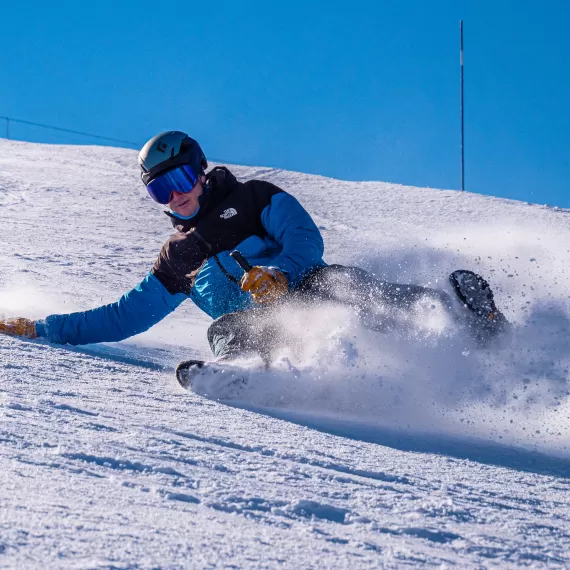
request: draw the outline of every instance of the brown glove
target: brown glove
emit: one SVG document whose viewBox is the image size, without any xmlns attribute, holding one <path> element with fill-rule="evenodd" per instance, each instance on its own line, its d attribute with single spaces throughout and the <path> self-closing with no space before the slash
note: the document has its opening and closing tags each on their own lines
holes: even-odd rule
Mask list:
<svg viewBox="0 0 570 570">
<path fill-rule="evenodd" d="M 248 272 L 243 275 L 240 285 L 242 290 L 250 292 L 256 302 L 261 303 L 272 302 L 283 295 L 288 292 L 288 280 L 282 272 L 274 268 L 262 266 L 255 266 Z"/>
<path fill-rule="evenodd" d="M 0 334 L 4 334 L 29 338 L 36 338 L 37 336 L 35 326 L 35 322 L 26 318 L 21 318 L 12 318 L 0 320 Z"/>
</svg>

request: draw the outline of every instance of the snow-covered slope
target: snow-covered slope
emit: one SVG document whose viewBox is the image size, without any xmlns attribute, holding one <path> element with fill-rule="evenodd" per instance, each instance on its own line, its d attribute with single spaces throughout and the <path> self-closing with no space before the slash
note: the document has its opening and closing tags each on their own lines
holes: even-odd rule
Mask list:
<svg viewBox="0 0 570 570">
<path fill-rule="evenodd" d="M 72 348 L 0 337 L 0 567 L 148 568 L 205 567 L 365 568 L 438 566 L 485 567 L 564 567 L 570 564 L 569 338 L 570 324 L 570 211 L 469 194 L 368 182 L 354 183 L 271 169 L 235 166 L 231 168 L 241 179 L 260 178 L 276 183 L 296 196 L 322 228 L 327 262 L 359 265 L 386 279 L 445 287 L 450 270 L 470 267 L 489 278 L 499 305 L 514 325 L 514 339 L 509 349 L 479 351 L 450 329 L 442 315 L 428 307 L 415 319 L 414 334 L 384 336 L 363 331 L 347 311 L 288 312 L 282 322 L 303 337 L 303 350 L 287 356 L 301 373 L 256 378 L 230 406 L 186 393 L 177 386 L 171 371 L 180 358 L 209 355 L 204 333 L 209 320 L 188 303 L 149 332 L 119 344 Z M 0 314 L 36 317 L 88 308 L 112 301 L 143 278 L 171 229 L 168 220 L 146 195 L 138 174 L 134 150 L 38 145 L 0 140 Z"/>
</svg>

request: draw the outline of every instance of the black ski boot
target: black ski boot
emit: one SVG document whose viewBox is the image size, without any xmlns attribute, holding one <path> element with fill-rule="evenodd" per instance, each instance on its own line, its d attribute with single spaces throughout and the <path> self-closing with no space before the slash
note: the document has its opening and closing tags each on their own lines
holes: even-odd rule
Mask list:
<svg viewBox="0 0 570 570">
<path fill-rule="evenodd" d="M 496 306 L 493 293 L 487 281 L 479 275 L 469 270 L 457 270 L 450 274 L 449 280 L 457 296 L 463 305 L 473 313 L 474 317 L 473 321 L 469 324 L 469 328 L 479 345 L 485 345 L 499 335 L 503 336 L 510 328 L 508 321 Z"/>
</svg>

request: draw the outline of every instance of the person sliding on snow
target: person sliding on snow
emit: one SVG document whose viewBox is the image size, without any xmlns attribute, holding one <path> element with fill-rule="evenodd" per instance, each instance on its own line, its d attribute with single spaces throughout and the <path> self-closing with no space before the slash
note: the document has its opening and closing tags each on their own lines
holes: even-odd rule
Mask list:
<svg viewBox="0 0 570 570">
<path fill-rule="evenodd" d="M 198 142 L 178 130 L 156 135 L 143 146 L 138 158 L 142 179 L 150 196 L 157 202 L 170 208 L 166 211 L 176 231 L 164 245 L 154 265 L 142 282 L 114 303 L 83 312 L 51 315 L 39 321 L 17 318 L 0 321 L 0 332 L 30 338 L 44 338 L 53 343 L 78 345 L 122 340 L 149 329 L 189 298 L 214 320 L 207 330 L 208 340 L 216 359 L 227 359 L 247 353 L 258 353 L 269 363 L 273 346 L 279 343 L 279 330 L 270 317 L 272 309 L 284 299 L 295 298 L 310 302 L 331 301 L 351 305 L 369 328 L 383 328 L 382 318 L 374 318 L 375 307 L 384 306 L 407 310 L 426 296 L 438 300 L 451 312 L 457 313 L 447 293 L 415 285 L 393 284 L 378 280 L 360 268 L 326 264 L 322 259 L 324 247 L 320 232 L 309 214 L 293 196 L 268 181 L 252 180 L 242 183 L 225 167 L 216 167 L 206 174 L 207 160 Z M 460 270 L 451 273 L 450 282 L 462 305 L 468 309 L 461 318 L 479 344 L 486 343 L 507 327 L 507 320 L 496 308 L 491 290 L 485 280 L 472 272 Z M 201 361 L 187 361 L 178 366 L 177 377 L 184 386 L 193 369 L 202 365 Z M 229 254 L 236 249 L 243 255 L 248 270 L 244 272 Z"/>
</svg>

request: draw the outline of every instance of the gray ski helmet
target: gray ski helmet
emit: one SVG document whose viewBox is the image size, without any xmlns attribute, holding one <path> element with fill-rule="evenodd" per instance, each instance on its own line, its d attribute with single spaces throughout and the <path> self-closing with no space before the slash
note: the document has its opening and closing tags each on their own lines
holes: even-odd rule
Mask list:
<svg viewBox="0 0 570 570">
<path fill-rule="evenodd" d="M 198 142 L 190 137 L 186 133 L 179 131 L 166 131 L 153 137 L 144 145 L 139 154 L 138 161 L 141 171 L 141 177 L 146 186 L 158 175 L 182 165 L 187 165 L 191 167 L 197 177 L 206 170 L 208 166 L 207 160 Z"/>
</svg>

